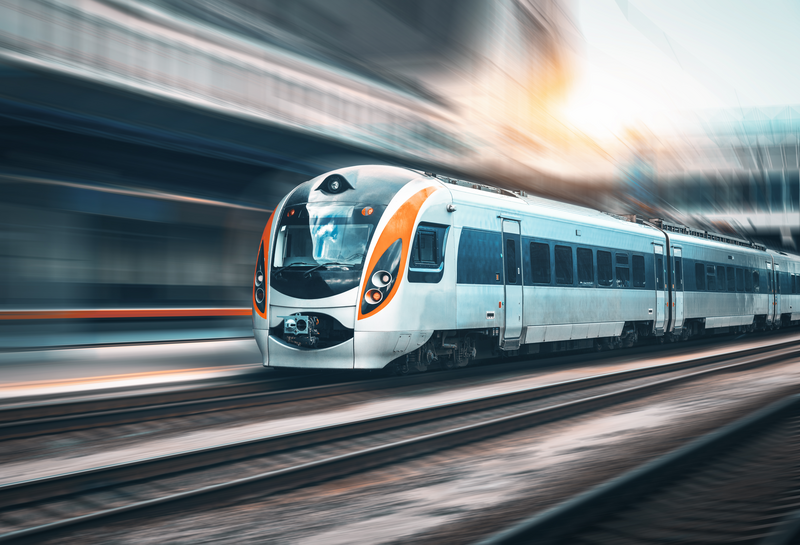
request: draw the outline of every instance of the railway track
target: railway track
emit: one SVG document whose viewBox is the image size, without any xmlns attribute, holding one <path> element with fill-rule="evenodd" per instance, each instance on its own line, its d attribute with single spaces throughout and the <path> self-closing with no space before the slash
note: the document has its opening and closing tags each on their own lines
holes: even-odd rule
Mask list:
<svg viewBox="0 0 800 545">
<path fill-rule="evenodd" d="M 129 516 L 167 507 L 181 508 L 194 503 L 214 503 L 252 493 L 261 495 L 291 489 L 382 465 L 568 417 L 644 396 L 686 381 L 778 362 L 798 356 L 800 343 L 793 341 L 764 352 L 745 351 L 732 361 L 685 360 L 648 368 L 624 371 L 488 396 L 403 410 L 320 426 L 93 468 L 0 486 L 0 541 L 35 539 L 45 533 L 102 520 Z"/>
<path fill-rule="evenodd" d="M 761 545 L 786 545 L 800 541 L 800 466 L 797 455 L 800 450 L 800 395 L 795 394 L 773 404 L 549 510 L 481 541 L 480 545 L 531 543 L 590 545 L 597 544 L 737 543 Z"/>
<path fill-rule="evenodd" d="M 260 379 L 180 389 L 159 389 L 155 391 L 108 393 L 83 399 L 48 399 L 0 407 L 0 441 L 100 427 L 134 423 L 228 410 L 307 400 L 325 397 L 409 386 L 517 371 L 530 371 L 533 365 L 542 368 L 611 359 L 643 353 L 648 348 L 640 348 L 620 353 L 581 354 L 494 365 L 400 377 L 366 379 L 353 381 L 349 376 L 346 381 L 341 373 L 296 375 L 269 379 Z M 690 365 L 701 365 L 756 353 L 763 348 L 759 347 L 743 350 L 732 349 L 730 352 L 690 361 Z M 772 346 L 778 348 L 792 345 L 793 340 L 783 340 Z M 648 373 L 666 372 L 653 367 Z"/>
</svg>

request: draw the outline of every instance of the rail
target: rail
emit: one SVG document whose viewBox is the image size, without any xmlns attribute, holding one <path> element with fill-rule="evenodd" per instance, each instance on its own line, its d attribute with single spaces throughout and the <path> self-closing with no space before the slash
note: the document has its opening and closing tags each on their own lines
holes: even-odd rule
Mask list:
<svg viewBox="0 0 800 545">
<path fill-rule="evenodd" d="M 689 367 L 688 371 L 654 381 L 646 381 L 600 393 L 590 388 L 642 377 L 642 370 L 615 373 L 543 387 L 413 409 L 402 410 L 354 421 L 349 421 L 179 452 L 0 486 L 0 514 L 9 515 L 2 520 L 51 520 L 32 526 L 24 524 L 5 528 L 0 540 L 24 539 L 71 526 L 134 513 L 170 504 L 179 505 L 189 502 L 219 502 L 228 495 L 251 491 L 272 493 L 346 475 L 366 469 L 481 440 L 645 396 L 680 383 L 703 377 L 780 362 L 797 354 L 797 342 L 763 353 L 750 353 L 733 361 L 699 370 L 693 369 L 689 361 L 675 362 L 672 367 L 662 366 L 658 373 Z M 531 407 L 527 403 L 543 396 L 589 388 L 583 397 Z M 54 517 L 47 507 L 51 501 L 75 507 Z M 120 497 L 109 501 L 116 488 L 122 489 Z M 92 497 L 103 497 L 102 505 L 92 501 Z M 219 463 L 224 463 L 229 471 L 219 471 Z M 187 474 L 196 485 L 186 486 Z M 291 452 L 291 456 L 270 455 Z M 239 476 L 231 480 L 225 473 Z"/>
</svg>

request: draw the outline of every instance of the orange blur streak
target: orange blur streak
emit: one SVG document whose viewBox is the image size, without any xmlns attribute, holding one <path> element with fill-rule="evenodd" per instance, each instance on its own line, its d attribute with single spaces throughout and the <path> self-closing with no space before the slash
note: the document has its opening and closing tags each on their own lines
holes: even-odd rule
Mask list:
<svg viewBox="0 0 800 545">
<path fill-rule="evenodd" d="M 386 307 L 397 292 L 403 274 L 407 256 L 410 250 L 410 241 L 416 218 L 422 205 L 432 193 L 440 188 L 434 186 L 423 189 L 418 192 L 401 205 L 389 221 L 381 234 L 370 259 L 369 265 L 365 270 L 367 274 L 371 273 L 377 262 L 390 245 L 402 238 L 402 248 L 397 280 L 394 286 L 380 306 L 366 314 L 362 314 L 360 301 L 365 297 L 367 288 L 366 275 L 361 297 L 358 302 L 358 320 L 372 314 L 378 310 Z"/>
<path fill-rule="evenodd" d="M 26 320 L 49 319 L 84 319 L 107 318 L 146 318 L 169 317 L 191 317 L 204 316 L 213 317 L 236 316 L 250 316 L 252 311 L 248 308 L 174 308 L 170 309 L 107 309 L 85 310 L 53 310 L 31 311 L 0 311 L 0 320 Z"/>
<path fill-rule="evenodd" d="M 271 236 L 271 229 L 275 211 L 274 209 L 269 217 L 261 238 L 264 248 L 264 294 L 264 301 L 265 311 L 263 314 L 258 308 L 255 297 L 255 283 L 253 283 L 252 298 L 252 307 L 259 316 L 266 319 L 266 311 L 267 311 L 269 287 L 268 283 L 269 279 L 268 272 L 268 267 Z M 254 278 L 257 271 L 257 263 L 254 272 Z"/>
</svg>

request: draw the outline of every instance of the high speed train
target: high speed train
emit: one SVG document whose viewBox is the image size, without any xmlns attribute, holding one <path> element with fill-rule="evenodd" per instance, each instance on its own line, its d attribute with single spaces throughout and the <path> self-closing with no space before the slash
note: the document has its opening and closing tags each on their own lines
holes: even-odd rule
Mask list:
<svg viewBox="0 0 800 545">
<path fill-rule="evenodd" d="M 800 324 L 800 257 L 770 250 L 754 243 L 658 221 L 635 222 L 589 209 L 397 167 L 357 166 L 332 171 L 299 185 L 280 202 L 263 229 L 253 280 L 253 325 L 264 366 L 331 369 L 383 369 L 420 372 L 432 367 L 463 367 L 478 359 L 572 349 L 628 347 L 643 339 L 679 341 L 705 332 L 742 332 Z"/>
</svg>

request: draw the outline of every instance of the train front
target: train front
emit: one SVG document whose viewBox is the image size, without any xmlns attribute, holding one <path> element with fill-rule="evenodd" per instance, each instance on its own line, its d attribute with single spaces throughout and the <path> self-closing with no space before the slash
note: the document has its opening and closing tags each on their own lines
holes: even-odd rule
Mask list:
<svg viewBox="0 0 800 545">
<path fill-rule="evenodd" d="M 365 166 L 336 170 L 299 185 L 275 209 L 263 233 L 258 255 L 253 288 L 253 317 L 255 337 L 262 354 L 264 366 L 275 367 L 331 369 L 382 368 L 397 356 L 398 330 L 404 328 L 400 303 L 385 310 L 399 290 L 414 226 L 421 209 L 431 194 L 441 187 L 438 181 L 410 170 L 393 167 Z"/>
</svg>

